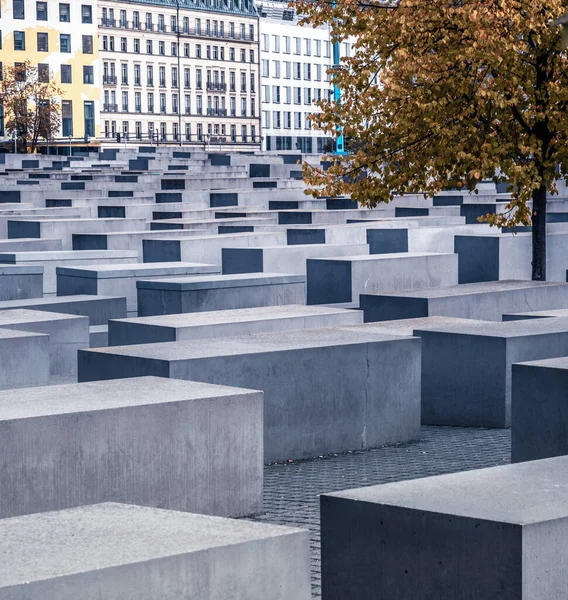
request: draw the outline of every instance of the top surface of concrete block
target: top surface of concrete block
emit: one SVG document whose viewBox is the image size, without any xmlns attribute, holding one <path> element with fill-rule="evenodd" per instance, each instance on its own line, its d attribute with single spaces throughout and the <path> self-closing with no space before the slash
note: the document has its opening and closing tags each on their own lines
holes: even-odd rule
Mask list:
<svg viewBox="0 0 568 600">
<path fill-rule="evenodd" d="M 39 333 L 0 328 L 0 341 L 13 339 L 20 338 L 30 337 L 31 338 L 36 337 L 45 338 L 49 338 L 49 335 Z M 21 395 L 21 389 L 20 391 Z"/>
<path fill-rule="evenodd" d="M 471 323 L 471 319 L 437 316 L 427 317 L 374 322 L 361 325 L 350 326 L 349 329 L 358 330 L 366 332 L 382 332 L 394 335 L 409 336 L 414 336 L 414 331 L 432 329 L 436 330 L 448 326 L 456 326 L 467 325 Z"/>
<path fill-rule="evenodd" d="M 47 261 L 76 260 L 97 259 L 130 258 L 137 259 L 138 255 L 137 251 L 121 250 L 64 250 L 62 251 L 21 252 L 5 253 L 0 253 L 0 262 L 12 262 L 16 263 L 38 261 L 42 262 Z"/>
<path fill-rule="evenodd" d="M 211 338 L 195 340 L 111 347 L 92 350 L 92 352 L 124 355 L 150 359 L 172 361 L 200 358 L 255 354 L 311 348 L 322 348 L 334 346 L 353 345 L 395 340 L 399 337 L 380 332 L 363 332 L 340 328 L 324 328 L 248 335 L 228 338 Z"/>
<path fill-rule="evenodd" d="M 492 321 L 487 321 L 465 320 L 461 323 L 453 325 L 446 325 L 438 327 L 431 327 L 427 330 L 431 332 L 448 333 L 486 337 L 504 338 L 504 339 L 525 337 L 557 333 L 568 332 L 568 318 L 560 318 L 556 319 L 536 319 L 517 321 L 498 322 Z M 417 327 L 415 331 L 421 331 Z"/>
<path fill-rule="evenodd" d="M 386 260 L 403 259 L 412 258 L 427 257 L 440 256 L 449 256 L 452 254 L 446 253 L 417 253 L 403 252 L 401 253 L 393 253 L 383 254 L 367 255 L 349 256 L 335 257 L 316 259 L 310 259 L 314 260 L 330 261 L 334 262 L 338 261 L 353 262 L 377 261 Z"/>
<path fill-rule="evenodd" d="M 219 267 L 215 265 L 198 263 L 176 262 L 165 262 L 161 263 L 110 264 L 100 264 L 77 267 L 57 267 L 57 275 L 102 279 L 130 277 L 151 276 L 155 274 L 163 276 L 172 275 L 184 275 L 192 272 L 203 273 L 219 273 Z"/>
<path fill-rule="evenodd" d="M 203 312 L 174 314 L 145 317 L 139 317 L 128 319 L 120 319 L 120 322 L 156 325 L 154 326 L 174 327 L 197 326 L 217 324 L 282 319 L 293 317 L 326 316 L 355 312 L 344 309 L 318 306 L 292 305 L 282 305 L 280 306 L 272 306 Z"/>
<path fill-rule="evenodd" d="M 441 298 L 474 294 L 494 293 L 503 292 L 520 289 L 555 287 L 568 285 L 567 283 L 512 280 L 505 280 L 503 281 L 495 281 L 471 283 L 449 286 L 431 288 L 427 288 L 380 294 L 384 296 L 408 297 L 417 298 Z"/>
<path fill-rule="evenodd" d="M 568 318 L 568 308 L 563 309 L 555 309 L 539 311 L 535 311 L 514 313 L 509 313 L 504 315 L 503 318 L 505 320 L 513 320 L 513 317 L 538 319 L 539 318 L 561 318 L 563 317 Z"/>
<path fill-rule="evenodd" d="M 82 295 L 62 296 L 49 296 L 37 298 L 24 299 L 14 300 L 0 301 L 0 311 L 10 309 L 32 307 L 30 310 L 36 310 L 41 306 L 46 306 L 46 311 L 50 311 L 47 307 L 51 305 L 89 301 L 120 300 L 124 298 L 120 296 L 88 295 Z"/>
<path fill-rule="evenodd" d="M 85 317 L 60 313 L 25 309 L 14 309 L 12 310 L 0 310 L 0 327 L 8 325 L 12 326 L 22 323 L 47 322 L 75 320 L 83 320 Z"/>
<path fill-rule="evenodd" d="M 260 393 L 253 390 L 196 382 L 190 382 L 166 378 L 150 377 L 135 378 L 29 388 L 24 395 L 21 389 L 15 390 L 0 391 L 1 421 L 84 412 L 90 412 L 138 406 L 220 397 L 238 396 L 247 393 Z"/>
<path fill-rule="evenodd" d="M 275 273 L 244 273 L 246 274 L 224 275 L 216 275 L 193 277 L 183 277 L 172 279 L 154 279 L 146 281 L 137 281 L 137 289 L 154 289 L 184 291 L 207 289 L 229 288 L 244 287 L 262 285 L 275 285 L 299 283 L 305 283 L 306 279 L 304 275 L 281 274 Z"/>
<path fill-rule="evenodd" d="M 518 364 L 537 367 L 549 369 L 568 370 L 568 357 L 557 357 L 559 358 L 540 359 L 540 360 L 521 362 L 523 363 L 516 363 Z"/>
<path fill-rule="evenodd" d="M 0 589 L 32 582 L 128 565 L 195 552 L 206 551 L 219 546 L 228 546 L 272 537 L 296 534 L 302 530 L 254 522 L 115 503 L 105 503 L 64 510 L 2 519 L 0 523 L 0 536 L 3 541 L 3 559 L 0 563 Z"/>
<path fill-rule="evenodd" d="M 512 524 L 528 524 L 568 517 L 568 456 L 559 457 L 433 477 L 429 477 L 333 493 L 328 496 L 350 499 L 362 502 L 395 506 L 435 513 L 441 513 Z"/>
</svg>

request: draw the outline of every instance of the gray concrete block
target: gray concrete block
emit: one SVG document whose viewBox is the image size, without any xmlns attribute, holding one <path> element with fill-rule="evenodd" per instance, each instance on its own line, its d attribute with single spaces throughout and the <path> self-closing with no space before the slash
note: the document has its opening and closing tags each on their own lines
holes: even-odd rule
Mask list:
<svg viewBox="0 0 568 600">
<path fill-rule="evenodd" d="M 88 317 L 22 309 L 15 309 L 6 311 L 0 311 L 0 328 L 31 332 L 49 335 L 49 353 L 50 373 L 52 377 L 75 378 L 77 374 L 77 350 L 89 347 L 89 322 Z"/>
<path fill-rule="evenodd" d="M 127 303 L 127 310 L 129 314 L 136 314 L 138 309 L 136 285 L 137 281 L 147 278 L 158 278 L 166 280 L 191 275 L 200 275 L 219 272 L 219 268 L 214 265 L 191 263 L 174 262 L 167 263 L 94 264 L 81 268 L 57 267 L 57 294 L 64 296 L 77 294 L 92 295 L 116 295 L 125 296 Z"/>
<path fill-rule="evenodd" d="M 0 599 L 5 600 L 124 600 L 178 600 L 182 598 L 205 600 L 309 600 L 311 596 L 309 565 L 309 537 L 307 531 L 274 525 L 114 503 L 96 505 L 7 519 L 0 521 L 0 535 L 6 544 L 0 569 Z"/>
<path fill-rule="evenodd" d="M 265 273 L 252 274 L 218 275 L 137 281 L 138 316 L 146 316 L 247 308 L 305 303 L 305 276 Z"/>
<path fill-rule="evenodd" d="M 454 254 L 424 253 L 394 253 L 390 254 L 346 257 L 330 259 L 307 259 L 307 304 L 358 303 L 360 294 L 425 288 L 457 284 L 458 268 L 458 257 Z"/>
<path fill-rule="evenodd" d="M 224 516 L 243 516 L 260 512 L 262 504 L 262 392 L 191 382 L 143 377 L 82 384 L 70 384 L 28 389 L 25 395 L 18 391 L 0 392 L 0 518 L 109 501 L 114 501 Z"/>
<path fill-rule="evenodd" d="M 568 454 L 568 357 L 557 358 L 521 363 L 512 365 L 512 411 L 511 434 L 511 456 L 512 462 L 528 461 Z"/>
<path fill-rule="evenodd" d="M 16 300 L 41 297 L 43 294 L 43 267 L 36 266 L 32 267 L 12 266 L 8 266 L 0 265 L 0 301 Z"/>
<path fill-rule="evenodd" d="M 79 379 L 87 381 L 146 374 L 248 387 L 263 390 L 265 394 L 264 415 L 265 462 L 311 457 L 323 454 L 375 447 L 417 439 L 419 434 L 420 408 L 420 341 L 415 338 L 401 338 L 383 334 L 331 328 L 260 334 L 245 336 L 114 347 L 79 352 Z"/>
<path fill-rule="evenodd" d="M 23 331 L 13 331 L 9 329 L 0 329 L 0 390 L 48 385 L 50 377 L 49 335 L 30 333 Z"/>
<path fill-rule="evenodd" d="M 115 320 L 109 322 L 109 345 L 115 346 L 209 338 L 214 337 L 228 337 L 260 333 L 350 325 L 355 325 L 363 322 L 363 314 L 359 311 L 315 306 L 311 307 L 299 305 L 285 305 L 232 310 L 178 314 Z"/>
<path fill-rule="evenodd" d="M 495 321 L 502 321 L 504 313 L 523 310 L 530 307 L 534 310 L 562 308 L 568 306 L 568 284 L 562 283 L 527 281 L 493 281 L 458 285 L 380 294 L 360 294 L 360 305 L 365 314 L 365 322 L 435 316 L 444 316 Z"/>
<path fill-rule="evenodd" d="M 0 302 L 0 311 L 19 309 L 37 310 L 74 315 L 87 316 L 91 326 L 106 325 L 109 319 L 126 318 L 126 298 L 121 297 L 103 296 L 75 295 L 73 296 L 54 296 L 24 300 L 17 300 Z"/>
<path fill-rule="evenodd" d="M 508 321 L 532 319 L 551 318 L 568 318 L 568 308 L 559 308 L 561 309 L 541 310 L 537 310 L 526 312 L 522 312 L 506 314 L 503 315 L 503 321 Z"/>
<path fill-rule="evenodd" d="M 425 330 L 416 329 L 414 333 L 422 338 L 422 422 L 426 424 L 486 427 L 509 427 L 511 414 L 511 367 L 513 363 L 568 355 L 568 319 L 542 319 L 519 322 L 493 322 L 473 321 L 456 325 L 429 328 Z"/>
<path fill-rule="evenodd" d="M 321 496 L 322 590 L 325 600 L 374 600 L 378 598 L 424 600 L 543 600 L 564 598 L 568 584 L 568 560 L 565 550 L 568 539 L 568 457 L 562 457 L 350 490 Z"/>
</svg>

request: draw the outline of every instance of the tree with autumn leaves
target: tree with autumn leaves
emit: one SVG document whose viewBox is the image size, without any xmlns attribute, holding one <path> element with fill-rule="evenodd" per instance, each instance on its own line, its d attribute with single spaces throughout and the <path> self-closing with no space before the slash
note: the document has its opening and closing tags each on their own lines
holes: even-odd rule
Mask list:
<svg viewBox="0 0 568 600">
<path fill-rule="evenodd" d="M 61 124 L 61 112 L 59 99 L 63 94 L 48 73 L 41 70 L 28 61 L 27 62 L 4 66 L 2 79 L 0 83 L 0 104 L 4 108 L 5 129 L 10 136 L 16 134 L 19 152 L 29 150 L 34 152 L 41 137 L 47 141 L 56 136 Z"/>
<path fill-rule="evenodd" d="M 340 126 L 346 139 L 353 141 L 351 154 L 333 157 L 329 170 L 304 164 L 304 177 L 314 195 L 349 194 L 365 205 L 375 206 L 405 192 L 431 195 L 452 187 L 472 191 L 481 180 L 507 181 L 512 197 L 504 214 L 485 216 L 485 220 L 496 226 L 532 225 L 533 252 L 532 275 L 535 280 L 546 280 L 546 214 L 547 192 L 555 194 L 557 181 L 568 174 L 568 57 L 561 41 L 563 29 L 552 24 L 568 10 L 568 0 L 401 0 L 394 2 L 375 0 L 301 0 L 294 5 L 305 21 L 315 26 L 330 25 L 333 42 L 356 37 L 353 56 L 342 59 L 342 66 L 333 70 L 333 78 L 341 90 L 341 101 L 325 100 L 319 103 L 322 112 L 312 117 L 316 126 L 334 136 Z"/>
</svg>

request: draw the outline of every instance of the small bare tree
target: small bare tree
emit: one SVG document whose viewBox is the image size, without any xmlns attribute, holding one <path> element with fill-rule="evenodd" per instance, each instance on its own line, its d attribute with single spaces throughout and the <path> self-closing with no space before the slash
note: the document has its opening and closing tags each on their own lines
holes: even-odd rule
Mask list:
<svg viewBox="0 0 568 600">
<path fill-rule="evenodd" d="M 18 151 L 23 152 L 29 150 L 34 152 L 41 138 L 48 140 L 53 138 L 59 130 L 61 123 L 60 98 L 63 92 L 56 86 L 55 82 L 46 71 L 33 65 L 30 61 L 13 65 L 5 65 L 3 73 L 3 78 L 0 82 L 0 104 L 4 107 L 5 129 L 11 136 L 15 133 L 18 139 Z"/>
</svg>

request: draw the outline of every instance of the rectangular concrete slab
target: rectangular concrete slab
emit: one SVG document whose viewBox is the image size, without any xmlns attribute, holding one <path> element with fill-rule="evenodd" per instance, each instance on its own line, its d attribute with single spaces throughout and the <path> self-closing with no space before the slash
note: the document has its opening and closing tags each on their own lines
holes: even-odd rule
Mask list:
<svg viewBox="0 0 568 600">
<path fill-rule="evenodd" d="M 137 282 L 138 304 L 138 316 L 146 316 L 247 308 L 305 303 L 305 276 L 299 275 L 264 273 L 246 273 L 248 274 L 220 275 L 144 280 Z"/>
<path fill-rule="evenodd" d="M 309 569 L 309 539 L 307 531 L 274 525 L 116 503 L 106 503 L 0 520 L 0 537 L 5 545 L 0 568 L 0 599 L 5 600 L 100 600 L 177 600 L 181 598 L 207 600 L 238 598 L 253 600 L 309 600 L 311 596 Z"/>
<path fill-rule="evenodd" d="M 527 312 L 522 312 L 506 314 L 503 315 L 503 321 L 507 321 L 531 319 L 552 318 L 568 318 L 568 308 L 562 308 L 554 310 L 548 310 L 538 311 L 538 310 Z"/>
<path fill-rule="evenodd" d="M 248 334 L 349 325 L 355 325 L 363 322 L 363 314 L 359 311 L 314 306 L 286 305 L 281 306 L 181 314 L 114 320 L 109 321 L 109 345 L 113 346 L 174 341 L 180 341 L 213 337 L 227 337 Z"/>
<path fill-rule="evenodd" d="M 353 302 L 358 305 L 360 294 L 426 288 L 457 284 L 457 255 L 433 253 L 394 253 L 377 255 L 344 257 L 331 259 L 307 259 L 307 304 L 324 304 Z"/>
<path fill-rule="evenodd" d="M 48 335 L 0 328 L 0 390 L 48 385 L 50 377 L 50 352 Z"/>
<path fill-rule="evenodd" d="M 562 457 L 369 487 L 323 495 L 321 501 L 322 568 L 322 596 L 328 600 L 392 598 L 411 598 L 415 600 L 473 600 L 496 598 L 503 600 L 542 600 L 563 597 L 568 586 L 568 559 L 565 551 L 568 535 L 568 457 Z"/>
<path fill-rule="evenodd" d="M 361 309 L 365 312 L 365 322 L 435 316 L 443 316 L 496 321 L 501 321 L 505 313 L 520 311 L 530 307 L 534 310 L 564 308 L 568 306 L 568 283 L 525 281 L 511 281 L 484 282 L 380 294 L 360 294 Z"/>
<path fill-rule="evenodd" d="M 43 267 L 39 266 L 8 266 L 0 265 L 0 301 L 7 301 L 42 297 L 43 293 Z"/>
<path fill-rule="evenodd" d="M 511 432 L 511 456 L 512 462 L 528 461 L 568 454 L 568 357 L 555 358 L 514 364 L 512 368 L 512 409 Z"/>
<path fill-rule="evenodd" d="M 0 328 L 32 332 L 49 335 L 50 374 L 54 377 L 58 377 L 75 379 L 77 374 L 77 350 L 89 347 L 89 322 L 88 317 L 22 309 L 15 309 L 6 311 L 0 311 Z"/>
<path fill-rule="evenodd" d="M 265 394 L 265 461 L 270 462 L 373 447 L 417 439 L 419 431 L 420 393 L 420 339 L 332 328 L 258 334 L 236 337 L 125 346 L 88 350 L 79 352 L 79 377 L 82 382 L 143 374 L 224 384 L 263 390 Z"/>
<path fill-rule="evenodd" d="M 115 501 L 224 516 L 242 516 L 258 513 L 262 506 L 262 423 L 263 401 L 261 392 L 186 381 L 143 377 L 138 378 L 52 386 L 0 392 L 0 518 L 109 501 Z"/>
</svg>

